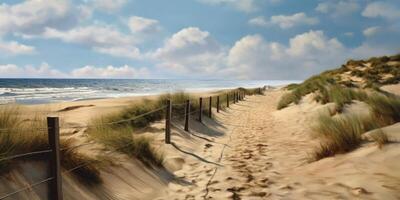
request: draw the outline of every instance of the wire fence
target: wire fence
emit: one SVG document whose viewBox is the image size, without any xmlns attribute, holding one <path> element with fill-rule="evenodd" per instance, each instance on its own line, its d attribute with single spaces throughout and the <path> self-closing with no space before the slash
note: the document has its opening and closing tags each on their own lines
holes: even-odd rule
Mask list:
<svg viewBox="0 0 400 200">
<path fill-rule="evenodd" d="M 78 164 L 70 169 L 67 169 L 61 172 L 61 167 L 63 163 L 60 162 L 60 152 L 65 152 L 72 151 L 78 148 L 94 144 L 96 142 L 90 142 L 69 147 L 60 148 L 60 128 L 69 129 L 86 129 L 96 127 L 96 125 L 74 126 L 59 127 L 59 117 L 47 117 L 47 127 L 31 128 L 37 131 L 47 131 L 49 145 L 49 149 L 42 150 L 23 153 L 13 155 L 5 156 L 0 153 L 0 164 L 5 161 L 8 161 L 46 154 L 49 154 L 50 177 L 34 183 L 14 191 L 0 196 L 0 200 L 8 198 L 19 193 L 48 182 L 49 191 L 48 199 L 54 200 L 58 200 L 62 199 L 61 175 L 65 175 L 88 165 L 98 160 L 92 160 Z M 245 98 L 246 94 L 244 90 L 235 90 L 235 91 L 221 95 L 210 96 L 205 98 L 199 96 L 198 109 L 190 110 L 193 105 L 188 99 L 182 103 L 175 103 L 173 104 L 169 99 L 166 105 L 144 113 L 125 119 L 110 122 L 100 123 L 107 126 L 125 123 L 135 121 L 155 113 L 163 111 L 165 112 L 165 144 L 171 144 L 171 125 L 183 131 L 189 132 L 190 126 L 190 118 L 195 114 L 199 116 L 195 119 L 202 123 L 202 115 L 206 114 L 212 119 L 212 107 L 216 108 L 218 113 L 221 107 L 229 108 L 230 103 L 234 104 Z M 133 141 L 132 141 L 120 147 L 107 152 L 102 155 L 109 155 L 119 151 L 132 145 Z M 7 128 L 0 128 L 0 139 L 2 139 L 1 134 L 13 132 L 17 131 L 19 129 Z M 184 107 L 184 112 L 177 112 L 173 116 L 173 107 L 178 107 L 176 106 Z M 171 120 L 180 120 L 184 118 L 184 123 L 183 128 Z M 136 130 L 137 132 L 145 130 L 148 126 L 146 126 Z M 258 88 L 258 93 L 262 94 L 262 89 Z M 219 100 L 225 100 L 226 104 Z M 222 106 L 223 104 L 227 106 Z"/>
</svg>

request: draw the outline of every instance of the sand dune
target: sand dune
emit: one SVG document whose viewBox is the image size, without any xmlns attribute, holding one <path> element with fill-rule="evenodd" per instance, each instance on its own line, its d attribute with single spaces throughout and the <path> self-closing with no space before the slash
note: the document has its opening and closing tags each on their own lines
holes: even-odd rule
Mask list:
<svg viewBox="0 0 400 200">
<path fill-rule="evenodd" d="M 110 157 L 114 164 L 101 170 L 101 176 L 104 181 L 101 185 L 93 187 L 82 184 L 72 176 L 64 176 L 65 199 L 216 199 L 400 199 L 400 158 L 399 143 L 391 143 L 380 149 L 373 143 L 366 143 L 350 153 L 324 159 L 309 163 L 309 154 L 319 142 L 312 137 L 310 126 L 316 113 L 330 104 L 321 105 L 304 98 L 300 104 L 277 111 L 276 106 L 279 99 L 284 92 L 282 89 L 269 89 L 264 95 L 250 96 L 238 104 L 231 104 L 230 108 L 219 113 L 214 112 L 214 120 L 204 117 L 204 123 L 198 123 L 193 116 L 190 133 L 183 131 L 183 120 L 173 120 L 172 145 L 164 145 L 164 122 L 158 122 L 140 133 L 154 138 L 154 146 L 165 155 L 164 163 L 165 169 L 148 168 L 135 159 L 119 154 L 112 154 Z M 99 113 L 113 112 L 122 108 L 128 101 L 124 99 L 114 99 L 66 104 L 53 106 L 51 110 L 58 110 L 72 106 L 77 109 L 69 109 L 58 114 L 64 118 L 64 124 L 86 124 L 89 119 Z M 22 167 L 11 174 L 7 180 L 3 179 L 0 182 L 3 188 L 10 190 L 24 184 L 21 174 L 26 177 L 38 177 L 45 168 L 39 164 L 34 164 L 35 170 L 30 174 L 23 173 Z M 88 140 L 83 129 L 72 130 L 64 130 L 64 134 L 76 139 L 78 144 Z M 44 195 L 46 187 L 42 186 L 35 190 L 16 197 L 16 199 L 38 199 Z M 389 136 L 399 141 L 399 123 L 385 129 Z M 90 154 L 104 152 L 101 146 L 82 147 L 80 151 Z M 7 185 L 11 181 L 16 184 Z M 94 105 L 89 107 L 80 105 Z"/>
</svg>

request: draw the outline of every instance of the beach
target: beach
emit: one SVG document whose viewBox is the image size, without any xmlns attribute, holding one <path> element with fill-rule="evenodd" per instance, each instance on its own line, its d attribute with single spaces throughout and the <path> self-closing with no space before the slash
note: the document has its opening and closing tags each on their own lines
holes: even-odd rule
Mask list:
<svg viewBox="0 0 400 200">
<path fill-rule="evenodd" d="M 152 145 L 164 155 L 163 168 L 150 168 L 137 160 L 120 153 L 107 154 L 108 150 L 96 143 L 78 148 L 79 152 L 92 156 L 106 154 L 113 164 L 101 169 L 102 184 L 93 188 L 82 183 L 73 176 L 66 174 L 63 181 L 65 194 L 71 199 L 107 199 L 111 197 L 117 199 L 284 199 L 350 199 L 354 198 L 367 199 L 398 199 L 400 173 L 395 172 L 400 166 L 398 150 L 398 144 L 385 145 L 382 150 L 373 144 L 369 143 L 350 153 L 329 158 L 316 162 L 310 162 L 310 154 L 318 144 L 318 140 L 310 134 L 311 128 L 306 124 L 311 124 L 318 110 L 325 107 L 307 99 L 300 105 L 281 110 L 276 109 L 280 97 L 286 92 L 282 88 L 267 89 L 263 95 L 246 96 L 244 100 L 218 112 L 213 108 L 212 120 L 204 114 L 202 123 L 198 122 L 196 115 L 191 116 L 189 132 L 183 130 L 183 119 L 172 119 L 171 144 L 165 144 L 165 121 L 154 122 L 147 128 L 133 134 L 154 138 Z M 46 110 L 53 115 L 60 116 L 62 136 L 73 139 L 76 146 L 91 141 L 85 132 L 86 128 L 80 128 L 88 124 L 93 118 L 119 111 L 129 104 L 143 100 L 140 96 L 119 98 L 60 103 L 49 105 L 29 105 L 30 109 Z M 24 179 L 14 180 L 22 172 L 17 170 L 8 176 L 16 182 L 24 182 Z M 206 93 L 194 93 L 197 97 L 215 95 L 215 91 Z M 35 163 L 37 169 L 31 172 L 38 175 L 44 166 Z M 28 192 L 26 197 L 32 198 L 32 192 Z M 397 130 L 398 124 L 391 129 Z M 13 187 L 2 185 L 9 189 Z M 146 98 L 158 98 L 156 96 Z M 39 191 L 37 198 L 41 196 Z"/>
</svg>

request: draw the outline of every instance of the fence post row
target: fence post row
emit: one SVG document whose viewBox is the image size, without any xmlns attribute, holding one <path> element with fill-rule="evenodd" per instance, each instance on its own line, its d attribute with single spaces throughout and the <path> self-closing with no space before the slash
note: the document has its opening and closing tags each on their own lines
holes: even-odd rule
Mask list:
<svg viewBox="0 0 400 200">
<path fill-rule="evenodd" d="M 226 97 L 227 108 L 229 108 L 229 92 L 228 94 L 227 92 Z"/>
<path fill-rule="evenodd" d="M 186 104 L 185 115 L 185 125 L 184 129 L 185 131 L 189 131 L 189 123 L 190 107 L 190 100 L 186 100 Z"/>
<path fill-rule="evenodd" d="M 170 144 L 171 143 L 170 141 L 171 125 L 171 112 L 172 108 L 171 104 L 171 100 L 167 100 L 166 114 L 166 118 L 165 122 L 166 120 L 165 129 L 165 142 L 166 144 Z"/>
<path fill-rule="evenodd" d="M 212 118 L 212 96 L 210 96 L 209 99 L 209 110 L 208 115 L 209 113 L 209 118 Z"/>
<path fill-rule="evenodd" d="M 49 159 L 49 167 L 50 177 L 53 177 L 53 179 L 49 181 L 49 183 L 48 198 L 54 200 L 61 200 L 63 199 L 62 190 L 62 179 L 61 174 L 60 157 L 60 153 L 59 148 L 60 150 L 59 139 L 59 118 L 57 117 L 47 117 L 48 138 L 49 146 L 51 151 Z"/>
<path fill-rule="evenodd" d="M 200 97 L 199 100 L 199 111 L 200 109 L 199 116 L 199 122 L 202 122 L 202 97 Z"/>
<path fill-rule="evenodd" d="M 218 95 L 217 97 L 217 113 L 219 113 L 220 107 L 220 99 Z"/>
</svg>

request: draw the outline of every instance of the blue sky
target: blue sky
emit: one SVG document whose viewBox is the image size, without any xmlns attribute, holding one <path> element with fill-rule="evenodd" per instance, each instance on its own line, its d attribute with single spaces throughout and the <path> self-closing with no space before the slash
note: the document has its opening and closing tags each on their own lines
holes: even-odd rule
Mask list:
<svg viewBox="0 0 400 200">
<path fill-rule="evenodd" d="M 373 1 L 369 0 L 304 0 L 300 1 L 286 0 L 134 0 L 34 0 L 25 1 L 2 0 L 0 6 L 0 77 L 93 78 L 174 78 L 207 79 L 303 79 L 324 70 L 337 67 L 348 59 L 400 53 L 400 2 L 396 0 Z"/>
</svg>

